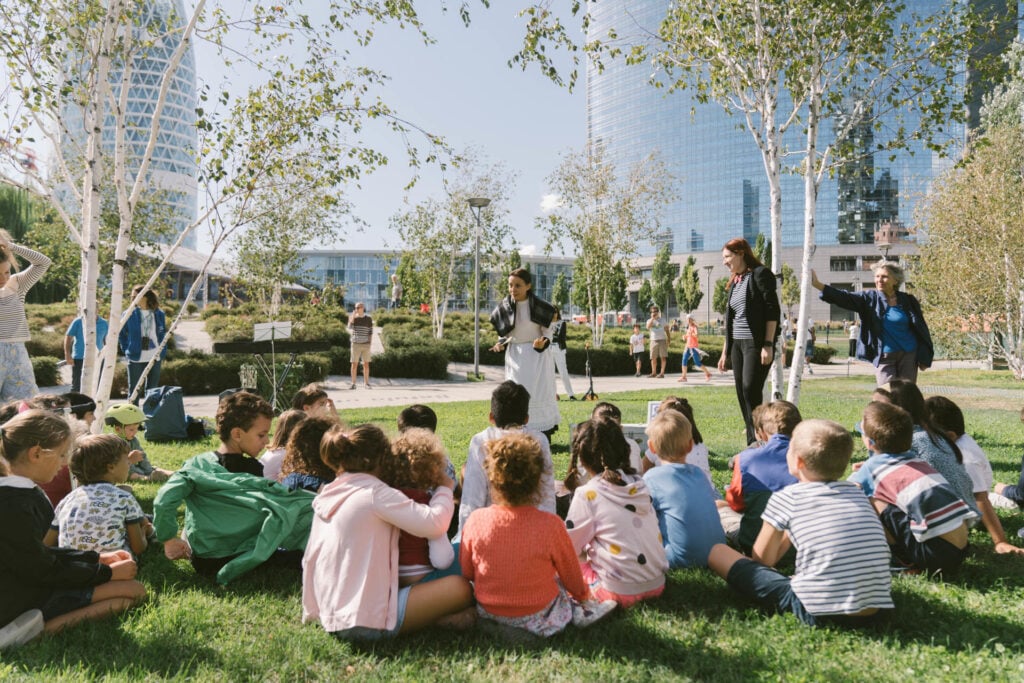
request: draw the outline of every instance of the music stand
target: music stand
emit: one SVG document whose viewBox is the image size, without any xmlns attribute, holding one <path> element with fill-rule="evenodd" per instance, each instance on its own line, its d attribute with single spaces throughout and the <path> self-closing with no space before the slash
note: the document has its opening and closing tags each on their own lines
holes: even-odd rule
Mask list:
<svg viewBox="0 0 1024 683">
<path fill-rule="evenodd" d="M 274 321 L 272 322 L 254 324 L 254 342 L 270 342 L 271 354 L 271 363 L 268 369 L 261 355 L 256 354 L 257 363 L 261 365 L 265 375 L 271 380 L 272 388 L 271 406 L 278 411 L 277 397 L 280 388 L 277 375 L 275 341 L 289 339 L 292 333 L 292 321 Z M 287 377 L 287 369 L 281 379 L 280 385 L 282 385 Z M 294 360 L 295 354 L 291 354 Z M 292 362 L 290 360 L 288 370 Z"/>
</svg>

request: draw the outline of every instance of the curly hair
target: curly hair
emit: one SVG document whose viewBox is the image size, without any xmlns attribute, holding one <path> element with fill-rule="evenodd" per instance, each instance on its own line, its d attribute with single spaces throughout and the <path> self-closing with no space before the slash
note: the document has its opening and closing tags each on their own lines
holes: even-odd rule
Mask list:
<svg viewBox="0 0 1024 683">
<path fill-rule="evenodd" d="M 401 463 L 387 480 L 390 485 L 397 488 L 434 489 L 443 483 L 447 461 L 447 456 L 441 440 L 430 430 L 422 428 L 408 428 L 391 443 L 393 457 L 391 461 Z"/>
<path fill-rule="evenodd" d="M 239 428 L 245 431 L 251 428 L 258 416 L 263 416 L 273 420 L 274 410 L 262 397 L 247 391 L 238 391 L 222 399 L 219 403 L 216 416 L 216 421 L 219 438 L 224 442 L 230 441 L 232 429 Z"/>
<path fill-rule="evenodd" d="M 618 423 L 611 419 L 592 419 L 579 424 L 572 438 L 571 449 L 572 454 L 570 470 L 564 482 L 567 489 L 573 491 L 581 485 L 579 470 L 580 462 L 590 471 L 600 475 L 609 482 L 620 486 L 626 484 L 619 473 L 636 474 L 635 469 L 629 464 L 630 449 L 621 428 Z"/>
<path fill-rule="evenodd" d="M 361 472 L 371 473 L 377 471 L 392 460 L 390 442 L 382 430 L 374 424 L 364 424 L 347 431 L 340 424 L 336 424 L 324 435 L 320 448 L 320 455 L 322 462 L 336 472 L 340 471 L 356 473 Z"/>
<path fill-rule="evenodd" d="M 510 433 L 485 443 L 486 455 L 484 465 L 494 496 L 507 505 L 514 506 L 535 505 L 540 495 L 540 481 L 545 468 L 541 447 L 534 437 L 522 433 Z"/>
<path fill-rule="evenodd" d="M 339 423 L 331 418 L 316 416 L 308 416 L 294 427 L 285 447 L 285 454 L 281 468 L 282 477 L 294 473 L 312 475 L 327 481 L 334 480 L 335 471 L 326 465 L 321 458 L 321 446 L 324 436 L 330 429 Z"/>
<path fill-rule="evenodd" d="M 71 456 L 69 466 L 71 472 L 80 484 L 90 484 L 103 481 L 109 470 L 129 453 L 128 443 L 115 434 L 89 434 L 79 438 Z"/>
</svg>

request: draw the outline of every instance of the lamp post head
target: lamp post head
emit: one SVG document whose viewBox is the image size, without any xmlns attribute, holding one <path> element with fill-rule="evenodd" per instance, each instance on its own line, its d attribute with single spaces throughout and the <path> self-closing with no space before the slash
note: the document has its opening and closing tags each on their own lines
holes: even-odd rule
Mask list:
<svg viewBox="0 0 1024 683">
<path fill-rule="evenodd" d="M 488 206 L 491 201 L 489 198 L 474 197 L 467 200 L 470 207 L 476 209 L 481 209 Z"/>
</svg>

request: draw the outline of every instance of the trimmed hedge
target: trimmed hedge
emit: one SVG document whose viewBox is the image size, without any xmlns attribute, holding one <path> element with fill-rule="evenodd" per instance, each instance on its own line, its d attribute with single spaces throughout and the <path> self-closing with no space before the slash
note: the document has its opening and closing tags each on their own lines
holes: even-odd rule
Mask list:
<svg viewBox="0 0 1024 683">
<path fill-rule="evenodd" d="M 47 387 L 59 385 L 59 375 L 57 365 L 59 361 L 58 357 L 48 356 L 37 356 L 33 355 L 30 360 L 32 365 L 35 382 L 38 387 Z"/>
</svg>

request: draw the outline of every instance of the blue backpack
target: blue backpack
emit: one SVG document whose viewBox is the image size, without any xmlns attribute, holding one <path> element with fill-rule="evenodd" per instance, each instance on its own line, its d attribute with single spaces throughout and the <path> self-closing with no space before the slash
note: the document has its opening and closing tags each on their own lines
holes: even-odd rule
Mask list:
<svg viewBox="0 0 1024 683">
<path fill-rule="evenodd" d="M 142 409 L 146 416 L 146 425 L 145 434 L 147 441 L 181 441 L 189 439 L 188 428 L 188 420 L 184 409 L 182 388 L 175 386 L 162 386 L 147 391 L 142 405 Z"/>
</svg>

